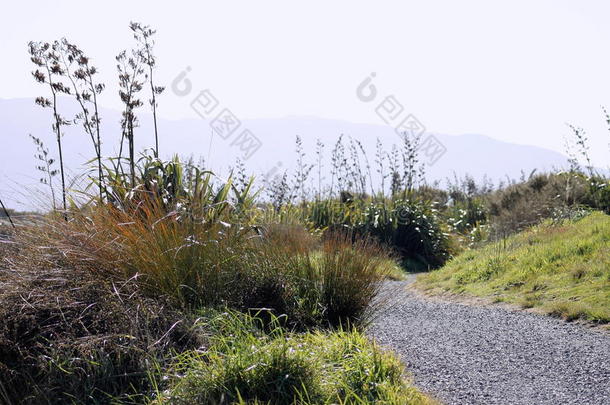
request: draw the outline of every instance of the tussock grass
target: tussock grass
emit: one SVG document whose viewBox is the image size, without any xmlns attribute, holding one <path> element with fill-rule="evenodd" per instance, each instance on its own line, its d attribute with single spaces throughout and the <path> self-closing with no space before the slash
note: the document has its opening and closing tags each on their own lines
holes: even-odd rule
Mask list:
<svg viewBox="0 0 610 405">
<path fill-rule="evenodd" d="M 366 403 L 370 395 L 396 402 L 420 395 L 403 384 L 398 361 L 383 354 L 372 354 L 368 341 L 356 332 L 344 333 L 341 329 L 364 325 L 374 309 L 371 303 L 392 260 L 378 244 L 343 233 L 316 238 L 301 227 L 272 225 L 256 229 L 212 221 L 195 224 L 179 220 L 174 213 L 161 216 L 150 206 L 142 205 L 132 213 L 105 205 L 71 213 L 69 222 L 49 216 L 16 232 L 0 269 L 0 301 L 5 309 L 0 311 L 0 369 L 4 399 L 26 398 L 37 401 L 50 392 L 51 403 L 104 403 L 111 400 L 141 403 L 159 382 L 158 370 L 166 370 L 171 357 L 178 354 L 180 363 L 188 359 L 189 369 L 203 368 L 228 380 L 190 380 L 195 386 L 213 384 L 210 395 L 231 398 L 237 387 L 245 387 L 242 393 L 273 403 L 331 403 L 331 398 L 341 398 L 342 403 Z M 237 309 L 258 315 L 257 321 L 247 315 L 235 315 L 231 322 L 192 325 L 191 316 L 208 307 Z M 232 344 L 247 352 L 234 356 L 235 364 L 213 363 L 213 353 L 231 360 L 228 342 L 235 338 L 243 339 Z M 286 333 L 287 325 L 291 330 L 327 327 L 339 328 L 337 333 Z M 246 361 L 260 365 L 261 375 L 255 378 L 238 367 Z M 287 341 L 303 347 L 296 359 L 286 355 Z M 336 377 L 338 363 L 359 373 Z M 357 369 L 343 357 L 355 355 L 362 357 Z M 212 338 L 218 351 L 201 352 L 188 349 L 205 349 Z M 335 350 L 334 357 L 317 360 L 310 358 Z M 370 365 L 384 369 L 369 377 Z M 331 391 L 327 379 L 339 378 Z M 343 341 L 345 353 L 333 348 Z M 376 384 L 388 385 L 378 395 Z M 245 348 L 256 340 L 257 349 Z M 232 377 L 222 373 L 236 371 Z M 350 386 L 335 388 L 350 381 Z"/>
<path fill-rule="evenodd" d="M 610 217 L 600 212 L 595 212 L 580 220 L 571 220 L 553 224 L 548 222 L 521 233 L 479 249 L 468 251 L 457 257 L 441 269 L 419 277 L 417 285 L 427 290 L 437 289 L 481 296 L 490 296 L 495 300 L 519 304 L 523 306 L 540 308 L 548 313 L 570 319 L 582 319 L 603 323 L 610 322 Z"/>
<path fill-rule="evenodd" d="M 371 310 L 369 305 L 379 288 L 378 282 L 386 276 L 388 254 L 378 244 L 346 234 L 338 233 L 319 241 L 302 227 L 274 225 L 258 227 L 243 225 L 228 215 L 216 220 L 187 218 L 177 211 L 167 212 L 153 201 L 128 210 L 103 205 L 72 213 L 69 220 L 48 218 L 35 226 L 20 232 L 20 243 L 28 248 L 21 258 L 33 268 L 63 266 L 79 269 L 104 279 L 126 279 L 135 278 L 149 296 L 163 295 L 170 298 L 174 305 L 185 310 L 225 306 L 236 309 L 269 308 L 278 315 L 287 314 L 295 326 L 354 324 L 365 321 Z"/>
<path fill-rule="evenodd" d="M 289 333 L 279 326 L 279 319 L 272 321 L 271 330 L 256 318 L 233 313 L 221 313 L 210 316 L 204 321 L 206 330 L 214 331 L 209 348 L 202 352 L 189 351 L 179 357 L 170 373 L 169 384 L 157 400 L 157 404 L 253 404 L 401 404 L 431 404 L 431 400 L 409 385 L 403 373 L 401 364 L 393 355 L 372 344 L 361 334 L 354 330 L 344 330 L 328 334 L 320 331 L 297 334 Z"/>
<path fill-rule="evenodd" d="M 172 308 L 160 297 L 153 299 L 143 297 L 133 279 L 112 283 L 97 278 L 93 275 L 68 268 L 54 269 L 38 269 L 14 268 L 0 270 L 0 403 L 7 404 L 99 404 L 108 403 L 112 397 L 117 401 L 142 402 L 153 387 L 149 376 L 151 364 L 168 365 L 173 352 L 197 348 L 204 340 L 192 333 L 191 324 L 185 316 Z"/>
<path fill-rule="evenodd" d="M 374 300 L 383 279 L 397 272 L 396 262 L 381 244 L 353 227 L 312 231 L 289 213 L 266 214 L 264 208 L 256 207 L 248 186 L 235 187 L 230 179 L 219 184 L 212 174 L 192 167 L 186 175 L 178 159 L 166 163 L 150 158 L 142 163 L 134 188 L 121 174 L 108 171 L 105 201 L 95 200 L 81 206 L 72 205 L 66 212 L 43 214 L 18 227 L 0 253 L 0 336 L 0 402 L 44 402 L 46 392 L 51 403 L 143 403 L 164 384 L 161 378 L 164 374 L 171 383 L 162 395 L 168 402 L 197 403 L 423 403 L 424 397 L 404 382 L 399 361 L 372 345 L 356 330 L 366 324 L 380 300 Z M 192 317 L 203 310 L 228 309 L 237 313 L 199 323 L 192 329 Z"/>
</svg>

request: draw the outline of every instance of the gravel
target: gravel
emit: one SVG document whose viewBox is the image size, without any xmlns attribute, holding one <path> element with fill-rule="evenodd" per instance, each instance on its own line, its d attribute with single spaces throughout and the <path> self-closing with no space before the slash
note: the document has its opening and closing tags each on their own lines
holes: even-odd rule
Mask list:
<svg viewBox="0 0 610 405">
<path fill-rule="evenodd" d="M 610 404 L 610 334 L 558 319 L 521 311 L 515 311 L 493 306 L 473 306 L 427 298 L 416 295 L 405 288 L 412 280 L 412 276 L 407 282 L 385 282 L 381 296 L 384 304 L 367 333 L 380 343 L 394 350 L 403 360 L 417 387 L 446 404 Z"/>
</svg>

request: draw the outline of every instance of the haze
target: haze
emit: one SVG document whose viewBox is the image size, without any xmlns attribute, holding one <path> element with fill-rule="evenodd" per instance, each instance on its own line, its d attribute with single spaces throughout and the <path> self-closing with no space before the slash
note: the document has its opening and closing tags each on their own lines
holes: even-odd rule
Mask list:
<svg viewBox="0 0 610 405">
<path fill-rule="evenodd" d="M 507 2 L 469 1 L 380 1 L 372 2 L 338 1 L 329 2 L 243 1 L 210 2 L 108 1 L 85 7 L 78 1 L 32 2 L 4 2 L 0 36 L 3 61 L 0 77 L 0 98 L 34 97 L 42 91 L 33 81 L 26 46 L 28 40 L 50 40 L 64 36 L 81 45 L 94 59 L 108 88 L 101 101 L 105 107 L 119 109 L 113 56 L 130 45 L 129 20 L 137 20 L 157 28 L 158 81 L 167 85 L 187 66 L 191 68 L 190 78 L 195 88 L 208 88 L 240 118 L 274 118 L 297 115 L 346 120 L 357 123 L 382 124 L 372 108 L 355 97 L 355 87 L 371 72 L 376 72 L 376 85 L 387 94 L 394 94 L 430 131 L 450 134 L 477 133 L 513 143 L 530 144 L 563 151 L 563 138 L 567 133 L 566 122 L 584 127 L 590 133 L 593 159 L 598 166 L 606 166 L 609 140 L 600 106 L 610 105 L 610 58 L 606 49 L 610 39 L 610 27 L 606 22 L 610 5 L 601 1 L 515 1 Z M 173 119 L 195 117 L 186 100 L 167 91 L 160 100 L 161 117 Z"/>
</svg>

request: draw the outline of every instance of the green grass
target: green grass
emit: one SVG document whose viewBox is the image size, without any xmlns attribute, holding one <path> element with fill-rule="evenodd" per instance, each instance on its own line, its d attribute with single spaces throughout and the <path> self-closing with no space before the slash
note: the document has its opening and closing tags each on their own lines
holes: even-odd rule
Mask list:
<svg viewBox="0 0 610 405">
<path fill-rule="evenodd" d="M 380 272 L 386 275 L 387 278 L 394 281 L 400 281 L 406 278 L 407 273 L 404 267 L 399 263 L 397 259 L 391 258 L 384 258 L 380 264 Z"/>
<path fill-rule="evenodd" d="M 418 287 L 433 291 L 449 291 L 493 298 L 493 300 L 518 304 L 524 307 L 537 307 L 550 314 L 560 316 L 570 320 L 581 319 L 602 323 L 610 322 L 610 217 L 600 212 L 595 212 L 583 219 L 556 224 L 548 222 L 499 242 L 489 244 L 479 249 L 464 252 L 439 270 L 420 276 L 417 282 Z"/>
<path fill-rule="evenodd" d="M 405 378 L 401 364 L 393 354 L 383 351 L 355 330 L 349 331 L 326 332 L 316 331 L 301 334 L 289 333 L 280 327 L 277 319 L 265 324 L 255 318 L 236 313 L 217 313 L 210 316 L 204 316 L 203 327 L 212 331 L 209 347 L 203 351 L 190 351 L 179 356 L 167 379 L 168 383 L 157 399 L 157 404 L 250 404 L 254 403 L 267 404 L 422 404 L 433 403 L 430 399 L 411 386 Z"/>
</svg>

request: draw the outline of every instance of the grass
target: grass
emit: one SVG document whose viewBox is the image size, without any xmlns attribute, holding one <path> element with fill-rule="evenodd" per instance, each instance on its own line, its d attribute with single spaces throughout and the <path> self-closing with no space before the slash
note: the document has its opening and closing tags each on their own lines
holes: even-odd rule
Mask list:
<svg viewBox="0 0 610 405">
<path fill-rule="evenodd" d="M 609 190 L 603 179 L 593 182 L 583 176 L 539 176 L 491 195 L 489 186 L 478 187 L 471 177 L 455 183 L 448 192 L 423 185 L 424 165 L 418 158 L 416 141 L 403 136 L 404 144 L 388 153 L 378 141 L 374 169 L 381 177 L 381 188 L 374 185 L 369 160 L 360 142 L 340 138 L 331 152 L 331 183 L 322 187 L 323 143 L 317 143 L 318 190 L 309 189 L 309 174 L 315 166 L 307 162 L 300 137 L 296 139 L 296 171 L 265 183 L 270 199 L 257 202 L 253 178 L 248 179 L 241 163 L 235 176 L 223 181 L 201 166 L 174 158 L 166 163 L 145 152 L 136 163 L 133 147 L 134 106 L 127 105 L 124 118 L 130 158 L 115 156 L 102 163 L 97 139 L 98 178 L 71 193 L 69 209 L 64 198 L 64 211 L 32 216 L 12 230 L 0 214 L 0 403 L 107 403 L 248 404 L 423 404 L 432 402 L 406 382 L 399 360 L 371 343 L 359 332 L 373 310 L 374 299 L 384 278 L 402 279 L 404 273 L 380 243 L 386 246 L 408 271 L 435 269 L 447 263 L 460 249 L 457 242 L 478 243 L 489 235 L 516 231 L 578 204 L 608 211 Z M 551 313 L 600 321 L 609 321 L 608 218 L 597 214 L 578 223 L 561 227 L 544 226 L 495 246 L 469 252 L 419 282 L 428 286 L 497 297 L 547 309 Z M 62 46 L 44 58 L 53 63 L 56 51 L 73 62 Z M 120 76 L 124 82 L 138 82 L 137 72 Z M 80 53 L 76 63 L 94 72 Z M 54 173 L 45 157 L 50 185 Z M 592 184 L 603 188 L 589 196 Z M 100 191 L 86 201 L 90 188 Z M 95 115 L 90 118 L 99 123 L 94 91 Z M 31 60 L 40 67 L 45 64 L 36 57 Z M 86 118 L 85 133 L 93 135 Z M 36 74 L 37 81 L 52 82 Z M 51 86 L 52 95 L 61 90 Z M 51 70 L 52 75 L 67 73 Z"/>
<path fill-rule="evenodd" d="M 360 333 L 354 330 L 331 332 L 314 331 L 302 334 L 287 333 L 280 325 L 277 318 L 268 325 L 264 325 L 255 318 L 235 313 L 217 313 L 211 316 L 204 317 L 204 329 L 214 331 L 206 351 L 187 351 L 178 358 L 167 379 L 168 385 L 159 395 L 156 404 L 253 404 L 389 404 L 431 404 L 431 400 L 410 385 L 403 373 L 403 369 L 396 357 L 371 343 Z"/>
<path fill-rule="evenodd" d="M 265 403 L 421 403 L 426 399 L 404 382 L 400 362 L 367 341 L 360 331 L 375 310 L 377 292 L 386 277 L 400 277 L 398 264 L 379 243 L 350 229 L 312 231 L 297 221 L 273 221 L 278 215 L 266 215 L 246 189 L 240 191 L 229 181 L 214 183 L 211 173 L 194 171 L 192 175 L 181 175 L 181 165 L 175 160 L 166 164 L 154 161 L 145 164 L 136 188 L 127 187 L 120 176 L 108 176 L 107 202 L 95 200 L 61 213 L 43 214 L 4 233 L 0 251 L 0 329 L 0 402 L 19 403 L 25 399 L 33 403 L 146 403 L 152 392 L 163 402 L 204 403 L 254 402 Z M 191 324 L 200 312 L 214 310 L 231 310 L 230 321 Z M 158 388 L 169 380 L 171 396 L 161 400 Z"/>
<path fill-rule="evenodd" d="M 136 279 L 150 297 L 160 296 L 169 297 L 176 307 L 189 311 L 204 307 L 228 307 L 240 310 L 266 307 L 278 314 L 287 314 L 292 326 L 301 327 L 364 323 L 371 311 L 370 304 L 379 287 L 379 283 L 390 269 L 388 256 L 378 244 L 343 233 L 328 235 L 322 240 L 317 239 L 300 227 L 261 226 L 256 228 L 222 221 L 200 221 L 181 218 L 175 213 L 168 214 L 152 205 L 140 205 L 133 211 L 125 211 L 106 206 L 99 206 L 73 213 L 69 222 L 51 218 L 19 233 L 18 239 L 22 245 L 31 247 L 21 257 L 34 268 L 42 264 L 74 267 L 106 279 Z"/>
<path fill-rule="evenodd" d="M 5 404 L 102 404 L 109 403 L 109 398 L 114 398 L 116 403 L 122 403 L 129 398 L 140 403 L 151 389 L 148 373 L 151 364 L 165 365 L 169 362 L 174 352 L 198 347 L 203 340 L 191 332 L 188 318 L 165 303 L 163 297 L 143 298 L 135 281 L 110 283 L 88 274 L 68 268 L 53 269 L 35 268 L 22 268 L 11 265 L 5 269 L 0 266 L 0 371 L 0 403 Z"/>
<path fill-rule="evenodd" d="M 388 279 L 395 281 L 400 281 L 405 279 L 407 274 L 404 267 L 401 265 L 397 259 L 389 257 L 390 258 L 384 258 L 380 264 L 380 271 L 385 274 Z"/>
<path fill-rule="evenodd" d="M 420 288 L 433 291 L 448 291 L 486 297 L 492 297 L 494 301 L 502 301 L 541 309 L 547 313 L 571 320 L 578 319 L 601 323 L 610 323 L 610 217 L 600 212 L 595 212 L 579 220 L 564 221 L 558 224 L 547 222 L 501 241 L 489 244 L 479 249 L 467 251 L 454 259 L 441 269 L 419 277 L 417 283 Z"/>
<path fill-rule="evenodd" d="M 106 403 L 317 404 L 416 404 L 433 402 L 410 385 L 397 358 L 366 339 L 361 332 L 380 302 L 375 298 L 384 278 L 401 279 L 405 276 L 398 259 L 409 270 L 439 266 L 457 250 L 434 203 L 417 200 L 352 199 L 295 204 L 275 210 L 257 203 L 249 181 L 238 187 L 197 168 L 183 168 L 178 159 L 164 163 L 150 158 L 143 163 L 135 189 L 110 172 L 105 202 L 93 199 L 90 203 L 71 207 L 64 215 L 48 212 L 1 234 L 10 241 L 0 248 L 0 303 L 7 310 L 0 312 L 0 399 L 11 404 L 30 392 L 32 401 L 42 401 L 48 391 L 50 403 Z M 610 222 L 603 214 L 595 214 L 579 222 L 549 223 L 496 244 L 468 252 L 452 260 L 448 266 L 419 280 L 427 288 L 437 287 L 545 308 L 549 313 L 601 322 L 608 321 L 608 245 Z"/>
<path fill-rule="evenodd" d="M 128 247 L 108 224 L 95 219 L 99 214 L 89 210 L 82 219 L 74 212 L 69 223 L 48 217 L 47 222 L 20 228 L 10 249 L 4 249 L 0 269 L 0 299 L 6 311 L 0 311 L 0 399 L 11 405 L 28 396 L 30 402 L 68 403 L 146 403 L 165 381 L 172 381 L 156 403 L 273 403 L 385 403 L 390 404 L 429 403 L 425 397 L 406 383 L 399 360 L 370 343 L 355 327 L 362 325 L 387 267 L 396 265 L 377 244 L 337 234 L 322 241 L 310 238 L 302 229 L 268 229 L 262 236 L 241 241 L 258 256 L 248 256 L 250 267 L 239 267 L 240 261 L 219 262 L 217 271 L 229 281 L 250 274 L 240 289 L 215 284 L 216 292 L 201 277 L 201 284 L 192 284 L 193 293 L 223 298 L 216 301 L 197 301 L 197 305 L 183 305 L 172 286 L 176 276 L 184 282 L 209 270 L 209 262 L 201 262 L 186 277 L 159 273 L 181 271 L 178 266 L 189 262 L 173 249 L 172 260 L 154 256 L 163 249 L 154 245 L 155 238 L 167 239 L 144 231 L 134 247 Z M 223 304 L 233 304 L 245 313 L 229 312 L 210 318 L 210 307 L 221 308 Z M 266 240 L 266 233 L 273 233 L 275 243 L 280 233 L 290 233 L 283 241 L 293 241 L 279 246 Z M 237 296 L 262 299 L 256 302 L 230 301 Z M 228 251 L 219 250 L 222 243 L 214 244 L 219 258 Z M 207 250 L 197 251 L 196 258 L 212 254 Z M 288 316 L 295 316 L 299 322 L 286 321 Z M 87 232 L 81 221 L 89 223 Z M 201 319 L 192 327 L 194 317 Z"/>
</svg>

